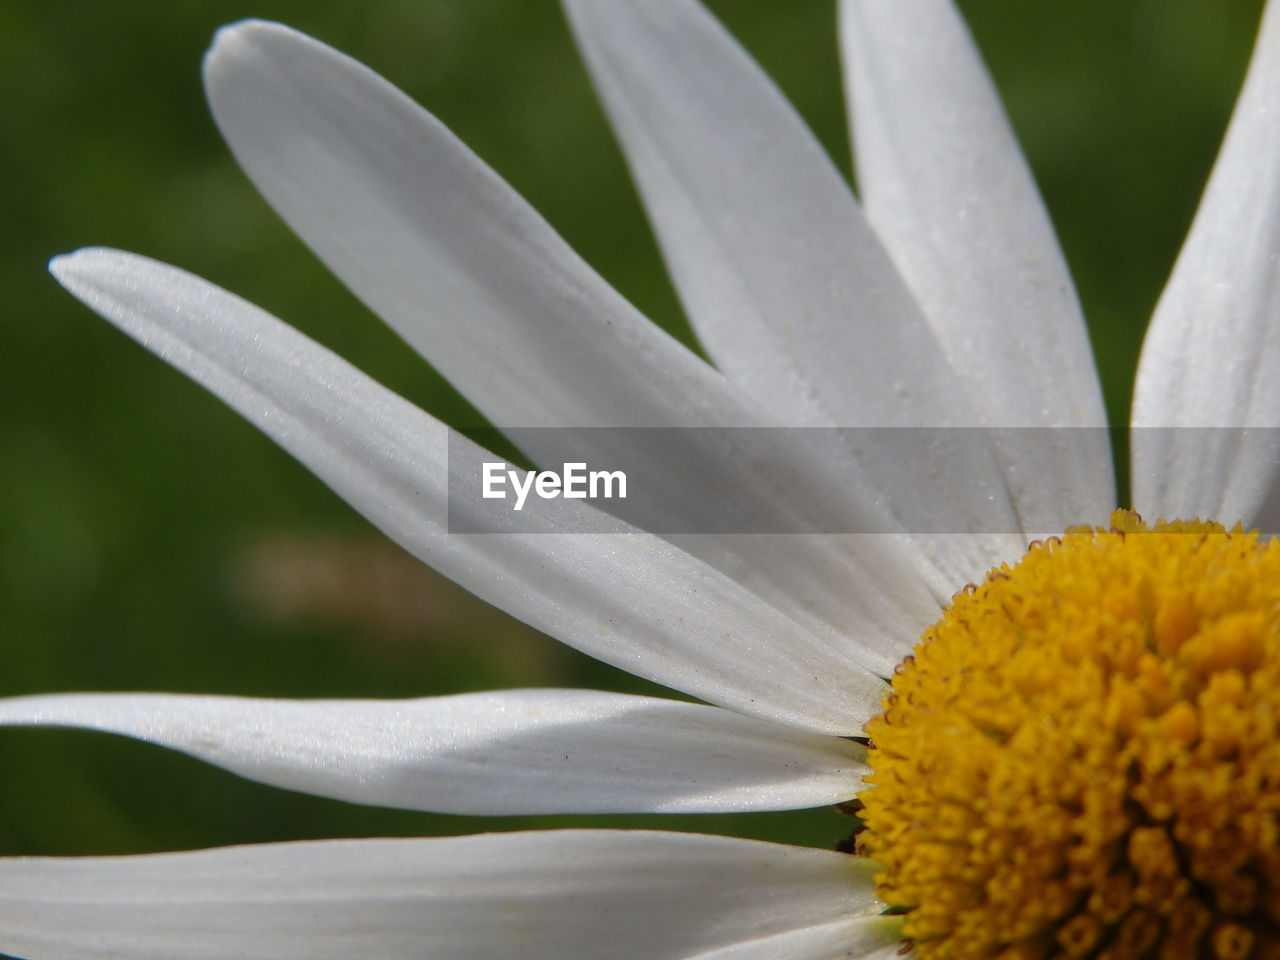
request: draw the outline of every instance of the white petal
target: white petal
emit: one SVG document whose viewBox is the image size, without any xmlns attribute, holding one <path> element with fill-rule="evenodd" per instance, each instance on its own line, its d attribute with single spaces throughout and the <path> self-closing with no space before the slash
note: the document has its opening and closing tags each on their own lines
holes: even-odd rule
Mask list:
<svg viewBox="0 0 1280 960">
<path fill-rule="evenodd" d="M 585 265 L 530 207 L 437 121 L 384 80 L 333 49 L 278 25 L 250 22 L 222 30 L 206 61 L 206 84 L 216 118 L 236 156 L 269 202 L 351 289 L 435 365 L 498 426 L 767 426 L 775 423 L 756 402 L 647 321 Z M 847 544 L 828 545 L 820 555 L 799 543 L 786 548 L 787 562 L 765 561 L 729 537 L 684 539 L 684 547 L 735 577 L 798 620 L 856 634 L 876 651 L 863 661 L 882 667 L 897 637 L 915 635 L 937 609 L 911 563 L 890 557 L 890 546 L 862 545 L 849 557 Z M 755 475 L 712 451 L 691 450 L 685 473 L 701 468 L 733 474 L 735 496 L 768 511 L 799 511 L 818 520 L 802 530 L 876 529 L 883 506 L 847 475 L 837 474 L 829 451 L 794 444 L 792 477 Z M 644 473 L 644 457 L 620 430 L 576 434 L 574 456 L 566 456 L 564 431 L 542 433 L 546 448 L 525 448 L 535 461 L 587 460 Z M 680 497 L 666 497 L 662 514 L 644 518 L 654 530 L 679 513 Z M 788 599 L 807 590 L 819 602 L 803 608 Z M 847 585 L 863 585 L 854 598 Z"/>
<path fill-rule="evenodd" d="M 1268 5 L 1246 81 L 1201 204 L 1170 279 L 1155 312 L 1143 346 L 1135 390 L 1133 417 L 1134 501 L 1139 511 L 1162 517 L 1210 516 L 1224 522 L 1251 521 L 1273 483 L 1280 455 L 1280 355 L 1280 261 L 1276 260 L 1280 244 L 1280 8 Z"/>
<path fill-rule="evenodd" d="M 642 192 L 670 268 L 694 325 L 718 365 L 790 423 L 882 426 L 970 425 L 965 397 L 934 336 L 831 161 L 782 95 L 721 26 L 693 0 L 564 0 L 575 33 Z"/>
<path fill-rule="evenodd" d="M 175 749 L 259 782 L 357 803 L 458 814 L 507 815 L 567 813 L 721 812 L 793 809 L 839 803 L 860 789 L 865 748 L 844 739 L 808 734 L 703 705 L 591 691 L 530 689 L 402 701 L 300 701 L 152 694 L 81 694 L 37 696 L 0 700 L 0 725 L 72 726 L 116 733 Z"/>
<path fill-rule="evenodd" d="M 861 192 L 869 219 L 892 255 L 965 382 L 981 425 L 1016 427 L 1086 427 L 1091 432 L 1054 442 L 1017 443 L 1003 450 L 1009 484 L 1023 517 L 1055 516 L 1065 509 L 1080 522 L 1105 519 L 1114 497 L 1105 411 L 1082 315 L 1056 238 L 988 75 L 960 17 L 948 0 L 841 0 L 841 30 Z M 1036 521 L 1029 518 L 1023 529 L 1036 530 Z"/>
<path fill-rule="evenodd" d="M 678 958 L 829 922 L 874 908 L 869 862 L 838 853 L 701 835 L 618 831 L 549 831 L 423 840 L 356 840 L 232 847 L 198 852 L 117 858 L 0 860 L 0 951 L 52 960 L 126 956 L 140 960 L 219 960 L 236 955 L 271 960 L 403 960 L 407 957 L 477 960 L 519 956 L 528 960 Z"/>
<path fill-rule="evenodd" d="M 902 945 L 901 935 L 902 917 L 884 916 L 879 908 L 860 916 L 852 916 L 832 923 L 792 931 L 699 954 L 688 960 L 775 960 L 780 957 L 789 960 L 872 960 L 893 955 Z"/>
<path fill-rule="evenodd" d="M 389 83 L 341 53 L 280 25 L 250 21 L 221 30 L 205 61 L 206 87 L 216 121 L 243 168 L 274 208 L 347 286 L 422 353 L 498 426 L 582 426 L 753 425 L 754 420 L 713 370 L 636 312 L 573 252 L 535 211 L 436 120 Z"/>
<path fill-rule="evenodd" d="M 791 106 L 722 27 L 693 0 L 565 0 L 575 32 L 632 168 L 691 321 L 720 369 L 787 423 L 891 427 L 971 425 L 977 422 L 964 392 L 922 314 L 863 217 L 851 192 Z M 933 459 L 934 469 L 916 470 L 884 451 L 889 441 L 842 451 L 833 443 L 829 454 L 849 457 L 865 474 L 865 484 L 905 530 L 1019 530 L 998 463 L 978 433 L 970 433 Z M 926 539 L 914 545 L 916 561 L 941 598 L 1018 552 L 1023 544 L 1013 537 Z"/>
<path fill-rule="evenodd" d="M 852 734 L 876 711 L 884 686 L 826 639 L 817 637 L 733 581 L 675 546 L 596 513 L 579 501 L 557 500 L 547 521 L 553 531 L 564 517 L 587 517 L 572 528 L 622 531 L 596 534 L 568 533 L 445 535 L 449 470 L 476 477 L 486 453 L 460 437 L 448 444 L 444 426 L 305 337 L 250 304 L 187 273 L 141 257 L 110 250 L 87 250 L 55 260 L 50 268 L 64 286 L 111 322 L 208 388 L 288 450 L 404 548 L 476 594 L 551 635 L 606 662 L 726 707 L 827 733 Z"/>
</svg>

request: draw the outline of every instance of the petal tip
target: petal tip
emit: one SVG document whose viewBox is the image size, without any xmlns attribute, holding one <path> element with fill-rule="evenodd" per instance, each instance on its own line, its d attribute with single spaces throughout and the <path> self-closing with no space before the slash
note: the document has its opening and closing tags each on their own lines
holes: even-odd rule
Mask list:
<svg viewBox="0 0 1280 960">
<path fill-rule="evenodd" d="M 79 251 L 69 253 L 56 255 L 49 259 L 47 263 L 47 269 L 58 282 L 63 282 L 63 278 L 72 267 Z"/>
<path fill-rule="evenodd" d="M 203 60 L 203 67 L 206 78 L 223 63 L 270 39 L 298 35 L 292 29 L 276 22 L 258 19 L 244 19 L 223 26 L 217 30 Z"/>
<path fill-rule="evenodd" d="M 85 247 L 63 254 L 53 256 L 47 263 L 47 268 L 52 276 L 65 287 L 69 287 L 78 276 L 82 275 L 85 269 L 100 264 L 109 257 L 119 255 L 119 252 L 103 247 Z"/>
</svg>

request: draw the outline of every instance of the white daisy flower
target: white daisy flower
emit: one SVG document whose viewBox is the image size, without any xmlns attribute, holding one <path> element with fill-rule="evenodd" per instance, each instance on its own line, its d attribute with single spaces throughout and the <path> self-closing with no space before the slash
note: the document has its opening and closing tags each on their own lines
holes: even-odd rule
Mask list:
<svg viewBox="0 0 1280 960">
<path fill-rule="evenodd" d="M 575 690 L 511 690 L 404 702 L 251 700 L 227 697 L 98 693 L 17 698 L 0 703 L 0 721 L 114 731 L 190 754 L 267 784 L 386 807 L 479 814 L 788 810 L 858 800 L 862 814 L 853 844 L 876 858 L 712 836 L 584 829 L 419 840 L 329 840 L 113 859 L 0 859 L 0 951 L 23 957 L 1273 958 L 1280 949 L 1280 550 L 1197 518 L 1253 524 L 1273 485 L 1280 340 L 1271 325 L 1280 221 L 1280 13 L 1267 14 L 1243 94 L 1199 213 L 1151 325 L 1135 385 L 1134 505 L 1150 516 L 1188 521 L 1150 527 L 1119 511 L 1110 526 L 1075 529 L 1029 552 L 1023 535 L 917 536 L 910 518 L 941 500 L 964 520 L 970 488 L 1018 530 L 1057 513 L 1103 525 L 1114 505 L 1111 464 L 1070 442 L 1020 445 L 995 434 L 991 450 L 956 471 L 863 472 L 838 446 L 779 446 L 795 458 L 781 495 L 776 476 L 738 474 L 730 445 L 689 451 L 711 478 L 733 474 L 741 502 L 776 509 L 780 498 L 805 534 L 658 536 L 576 504 L 551 518 L 597 522 L 604 533 L 448 534 L 449 479 L 492 457 L 263 310 L 180 270 L 122 251 L 91 249 L 55 259 L 53 274 L 78 298 L 251 419 L 404 548 L 492 603 L 577 649 L 704 701 L 702 704 Z M 847 58 L 861 205 L 775 88 L 694 0 L 565 0 L 572 24 L 617 129 L 691 321 L 714 368 L 648 324 L 440 123 L 363 66 L 285 27 L 241 22 L 220 33 L 206 61 L 206 83 L 216 120 L 246 172 L 293 229 L 357 295 L 501 426 L 1082 428 L 1099 438 L 1106 427 L 1094 366 L 1064 259 L 966 28 L 942 0 L 843 0 L 841 36 Z M 601 462 L 630 467 L 624 432 L 600 430 L 585 453 Z M 899 536 L 825 535 L 854 523 Z M 656 507 L 651 528 L 681 516 L 678 502 Z"/>
</svg>

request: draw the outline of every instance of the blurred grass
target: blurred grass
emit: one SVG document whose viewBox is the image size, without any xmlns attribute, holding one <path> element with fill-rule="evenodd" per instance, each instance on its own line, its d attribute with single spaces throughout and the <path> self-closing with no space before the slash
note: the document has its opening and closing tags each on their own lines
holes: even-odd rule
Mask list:
<svg viewBox="0 0 1280 960">
<path fill-rule="evenodd" d="M 409 582 L 427 612 L 391 637 L 366 614 L 327 605 L 274 612 L 240 588 L 250 559 L 274 543 L 350 544 L 350 578 L 358 582 L 373 533 L 321 485 L 233 414 L 65 296 L 43 271 L 48 256 L 93 243 L 132 249 L 186 267 L 267 307 L 449 422 L 474 425 L 477 415 L 348 295 L 279 223 L 232 163 L 205 110 L 198 64 L 214 28 L 248 15 L 280 20 L 317 36 L 376 68 L 441 117 L 521 191 L 611 281 L 656 321 L 689 339 L 633 192 L 556 6 L 547 0 L 394 0 L 371 6 L 327 0 L 193 0 L 184 4 L 0 0 L 0 275 L 6 308 L 0 344 L 0 693 L 134 689 L 298 696 L 417 696 L 525 683 L 646 691 L 647 685 L 572 653 L 484 608 L 427 574 Z M 1123 423 L 1141 333 L 1194 208 L 1244 70 L 1260 0 L 1089 0 L 1057 5 L 974 0 L 964 4 L 1041 184 L 1086 306 L 1113 422 Z M 453 833 L 571 823 L 570 818 L 472 819 L 369 810 L 258 788 L 179 756 L 108 737 L 73 732 L 0 730 L 0 853 L 110 853 L 318 836 Z M 848 166 L 831 0 L 722 0 L 711 5 L 789 93 L 843 168 Z M 830 845 L 847 827 L 834 813 L 818 812 L 745 817 L 590 817 L 591 824 L 699 829 Z"/>
</svg>

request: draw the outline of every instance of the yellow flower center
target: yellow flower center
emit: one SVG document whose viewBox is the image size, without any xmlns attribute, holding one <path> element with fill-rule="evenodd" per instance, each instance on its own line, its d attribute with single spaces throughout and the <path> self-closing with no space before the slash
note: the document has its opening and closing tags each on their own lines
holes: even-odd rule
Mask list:
<svg viewBox="0 0 1280 960">
<path fill-rule="evenodd" d="M 960 594 L 896 672 L 883 712 L 869 723 L 871 787 L 862 792 L 860 850 L 882 862 L 879 895 L 904 916 L 904 932 L 921 960 L 1092 958 L 1096 960 L 1280 959 L 1280 544 L 1207 522 L 1144 523 L 1135 513 L 1118 511 L 1110 529 L 1077 528 L 1032 548 L 1016 566 L 1003 566 Z"/>
</svg>

